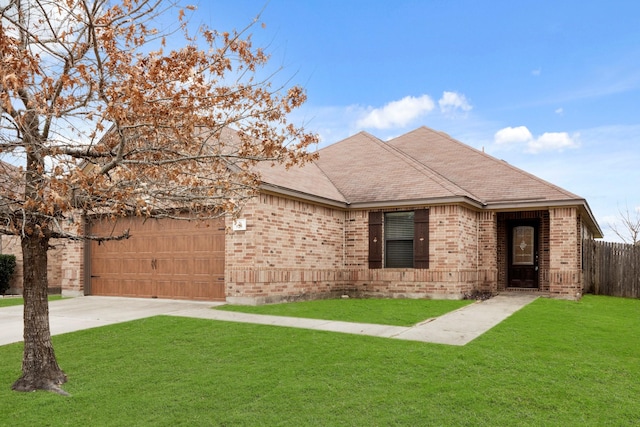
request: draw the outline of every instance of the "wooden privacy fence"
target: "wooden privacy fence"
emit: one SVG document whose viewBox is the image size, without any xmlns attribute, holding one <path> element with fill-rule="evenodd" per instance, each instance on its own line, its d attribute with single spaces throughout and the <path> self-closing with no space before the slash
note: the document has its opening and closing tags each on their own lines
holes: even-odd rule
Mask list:
<svg viewBox="0 0 640 427">
<path fill-rule="evenodd" d="M 600 295 L 640 298 L 640 245 L 636 245 L 588 240 L 584 240 L 583 245 L 583 267 L 584 291 Z"/>
</svg>

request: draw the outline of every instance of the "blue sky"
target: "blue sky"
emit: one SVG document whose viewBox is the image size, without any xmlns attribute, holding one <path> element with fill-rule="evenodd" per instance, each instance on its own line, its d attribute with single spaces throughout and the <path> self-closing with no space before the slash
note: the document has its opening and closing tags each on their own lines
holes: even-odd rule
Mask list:
<svg viewBox="0 0 640 427">
<path fill-rule="evenodd" d="M 616 220 L 619 210 L 640 208 L 640 1 L 541 1 L 401 0 L 387 1 L 365 0 L 201 0 L 191 20 L 221 30 L 245 27 L 263 9 L 259 23 L 251 29 L 255 45 L 265 46 L 272 56 L 270 67 L 283 67 L 278 76 L 306 87 L 308 102 L 292 118 L 321 136 L 320 148 L 363 130 L 385 140 L 424 125 L 447 133 L 457 139 L 586 198 L 605 233 L 605 240 L 618 241 L 607 224 Z"/>
</svg>

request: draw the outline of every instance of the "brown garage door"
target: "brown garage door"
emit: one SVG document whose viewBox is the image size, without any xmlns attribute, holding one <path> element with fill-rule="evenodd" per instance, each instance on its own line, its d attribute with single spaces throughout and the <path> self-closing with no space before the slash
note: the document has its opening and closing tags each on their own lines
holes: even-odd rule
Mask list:
<svg viewBox="0 0 640 427">
<path fill-rule="evenodd" d="M 90 242 L 90 274 L 91 280 L 88 292 L 93 295 L 168 298 L 203 300 L 225 300 L 224 267 L 225 233 L 223 220 L 205 222 L 164 219 L 123 218 L 116 221 L 95 221 L 90 226 L 92 235 L 108 235 L 130 229 L 131 238 L 120 241 Z"/>
</svg>

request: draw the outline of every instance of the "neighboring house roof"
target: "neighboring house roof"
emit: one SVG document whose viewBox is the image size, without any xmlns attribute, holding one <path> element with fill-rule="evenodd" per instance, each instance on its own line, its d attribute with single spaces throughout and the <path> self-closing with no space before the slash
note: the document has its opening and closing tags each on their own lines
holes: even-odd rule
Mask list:
<svg viewBox="0 0 640 427">
<path fill-rule="evenodd" d="M 331 204 L 354 208 L 369 208 L 387 206 L 408 206 L 412 204 L 455 203 L 465 203 L 481 209 L 511 210 L 518 209 L 522 210 L 563 206 L 579 206 L 585 215 L 586 221 L 596 237 L 602 237 L 602 233 L 585 199 L 458 141 L 445 134 L 423 126 L 413 131 L 385 142 L 365 132 L 361 132 L 346 139 L 319 150 L 319 158 L 313 163 L 300 168 L 285 170 L 282 166 L 266 167 L 262 165 L 259 169 L 264 184 L 284 191 L 289 190 L 301 197 L 325 199 Z"/>
<path fill-rule="evenodd" d="M 5 209 L 15 198 L 22 199 L 24 195 L 24 185 L 23 170 L 20 168 L 4 161 L 0 160 L 0 198 L 2 200 L 0 208 Z"/>
</svg>

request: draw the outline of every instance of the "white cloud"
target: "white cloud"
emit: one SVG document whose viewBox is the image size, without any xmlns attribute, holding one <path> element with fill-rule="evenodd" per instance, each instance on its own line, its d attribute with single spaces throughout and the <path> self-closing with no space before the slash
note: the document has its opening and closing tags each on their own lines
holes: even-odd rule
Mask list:
<svg viewBox="0 0 640 427">
<path fill-rule="evenodd" d="M 444 91 L 442 97 L 438 102 L 442 113 L 447 114 L 453 113 L 459 110 L 466 112 L 471 110 L 472 107 L 464 95 L 456 92 L 452 92 Z"/>
<path fill-rule="evenodd" d="M 520 126 L 515 128 L 511 127 L 504 128 L 495 133 L 495 142 L 500 145 L 503 145 L 517 143 L 524 143 L 533 140 L 533 136 L 526 126 Z"/>
<path fill-rule="evenodd" d="M 568 148 L 576 148 L 580 145 L 576 141 L 579 134 L 575 134 L 571 136 L 565 132 L 546 132 L 536 139 L 529 142 L 528 145 L 528 152 L 537 153 L 543 151 L 562 151 Z"/>
<path fill-rule="evenodd" d="M 555 113 L 559 115 L 563 115 L 564 111 L 562 107 L 555 109 Z"/>
<path fill-rule="evenodd" d="M 531 71 L 531 74 L 536 77 L 540 76 L 542 72 L 541 68 L 540 67 Z"/>
<path fill-rule="evenodd" d="M 531 133 L 526 126 L 521 126 L 517 127 L 510 127 L 504 128 L 495 133 L 494 140 L 497 145 L 507 145 L 526 144 L 526 152 L 537 153 L 544 151 L 563 151 L 564 149 L 575 148 L 579 146 L 578 140 L 579 134 L 570 135 L 566 132 L 547 132 L 536 138 Z"/>
<path fill-rule="evenodd" d="M 419 97 L 408 96 L 398 101 L 392 101 L 381 108 L 369 109 L 366 115 L 357 122 L 357 127 L 364 128 L 386 129 L 406 126 L 415 119 L 432 111 L 435 107 L 433 100 L 427 95 L 423 95 Z"/>
</svg>

